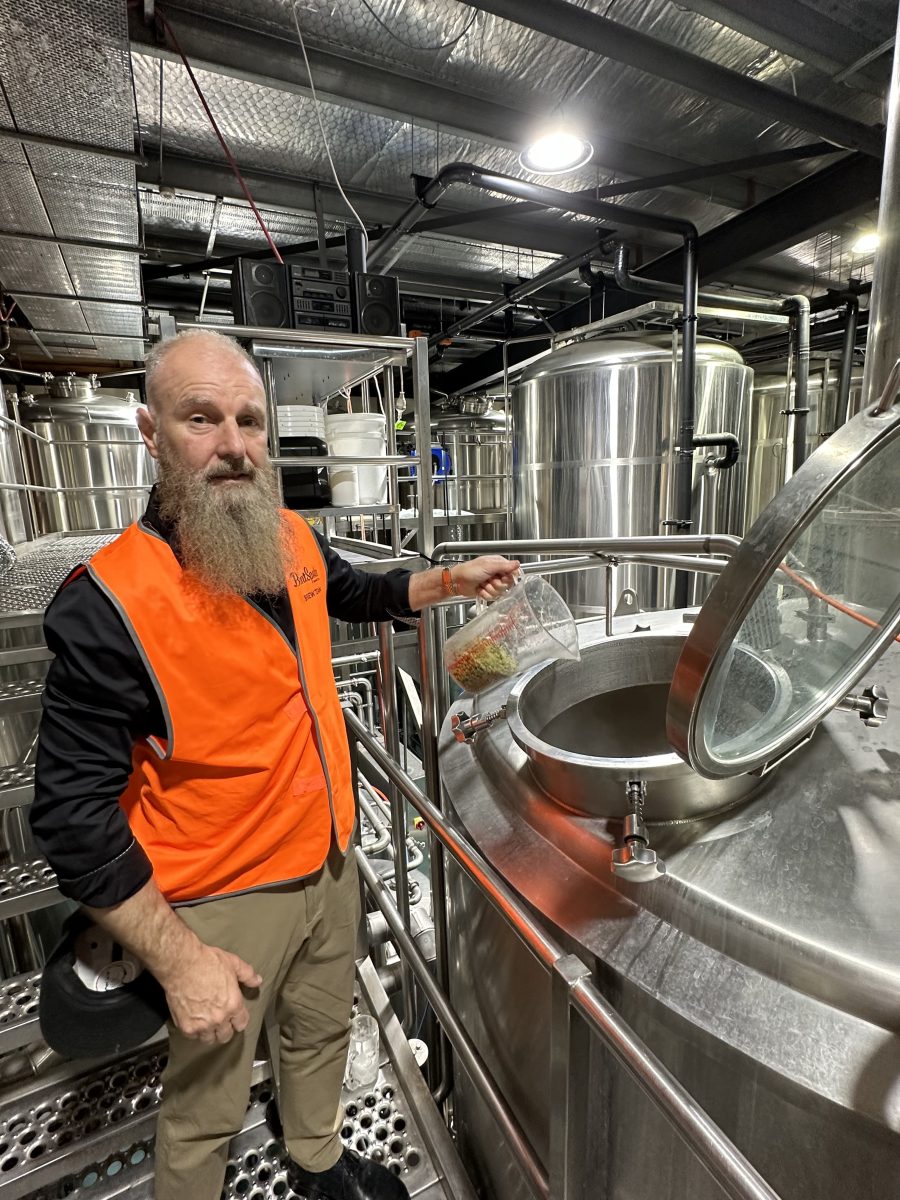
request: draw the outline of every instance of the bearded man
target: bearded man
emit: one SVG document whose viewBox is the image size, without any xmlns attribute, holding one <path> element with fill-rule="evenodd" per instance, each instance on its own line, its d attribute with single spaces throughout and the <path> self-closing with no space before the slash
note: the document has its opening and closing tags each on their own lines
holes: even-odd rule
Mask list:
<svg viewBox="0 0 900 1200">
<path fill-rule="evenodd" d="M 240 1130 L 247 1107 L 253 1058 L 266 1009 L 273 1004 L 280 1027 L 280 1105 L 292 1189 L 310 1200 L 377 1200 L 407 1196 L 402 1183 L 382 1167 L 340 1147 L 340 1094 L 349 1034 L 359 893 L 351 840 L 355 817 L 348 747 L 330 661 L 329 615 L 352 621 L 402 619 L 447 594 L 496 596 L 511 583 L 518 564 L 491 556 L 442 570 L 365 575 L 350 568 L 297 515 L 279 509 L 277 479 L 267 457 L 265 392 L 255 364 L 234 341 L 219 334 L 191 332 L 159 344 L 147 359 L 147 409 L 139 410 L 139 429 L 160 470 L 144 516 L 65 581 L 45 615 L 46 642 L 56 656 L 47 675 L 31 820 L 36 839 L 58 876 L 60 889 L 146 965 L 164 988 L 170 1014 L 170 1044 L 156 1144 L 156 1200 L 219 1200 L 230 1138 Z"/>
</svg>

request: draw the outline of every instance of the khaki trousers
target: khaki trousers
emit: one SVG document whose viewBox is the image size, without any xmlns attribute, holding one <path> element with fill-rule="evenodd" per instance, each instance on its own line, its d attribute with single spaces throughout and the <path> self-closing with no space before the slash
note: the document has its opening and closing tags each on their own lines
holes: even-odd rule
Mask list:
<svg viewBox="0 0 900 1200">
<path fill-rule="evenodd" d="M 252 1065 L 266 1011 L 273 1002 L 280 1027 L 280 1108 L 285 1143 L 293 1159 L 310 1171 L 328 1170 L 340 1157 L 340 1094 L 348 1047 L 359 902 L 357 871 L 352 846 L 345 859 L 334 847 L 324 868 L 304 882 L 179 908 L 179 915 L 205 943 L 231 951 L 253 966 L 264 980 L 257 995 L 244 996 L 251 1022 L 227 1044 L 208 1045 L 186 1038 L 170 1026 L 169 1061 L 163 1075 L 163 1094 L 156 1141 L 156 1200 L 220 1200 L 230 1139 L 241 1129 L 248 1105 Z"/>
</svg>

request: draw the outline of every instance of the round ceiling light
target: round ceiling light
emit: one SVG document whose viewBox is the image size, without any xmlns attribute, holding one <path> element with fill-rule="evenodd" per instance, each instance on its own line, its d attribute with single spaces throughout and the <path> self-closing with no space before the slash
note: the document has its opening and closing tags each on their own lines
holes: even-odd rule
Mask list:
<svg viewBox="0 0 900 1200">
<path fill-rule="evenodd" d="M 877 233 L 873 231 L 869 231 L 861 234 L 853 244 L 851 248 L 851 253 L 859 255 L 866 255 L 874 253 L 879 244 L 879 238 Z"/>
<path fill-rule="evenodd" d="M 555 174 L 577 169 L 589 161 L 593 153 L 593 147 L 581 136 L 566 130 L 555 130 L 542 135 L 520 154 L 519 160 L 523 168 L 530 172 L 541 174 Z"/>
</svg>

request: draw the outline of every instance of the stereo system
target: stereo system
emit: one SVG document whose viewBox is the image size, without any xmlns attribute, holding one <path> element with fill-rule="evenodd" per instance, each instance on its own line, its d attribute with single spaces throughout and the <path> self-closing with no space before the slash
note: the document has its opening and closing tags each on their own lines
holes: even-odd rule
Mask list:
<svg viewBox="0 0 900 1200">
<path fill-rule="evenodd" d="M 400 332 L 399 283 L 394 277 L 362 273 L 353 275 L 296 262 L 281 265 L 274 261 L 242 258 L 237 261 L 233 277 L 233 310 L 236 324 L 268 328 L 290 328 L 354 332 L 376 336 L 398 336 Z"/>
</svg>

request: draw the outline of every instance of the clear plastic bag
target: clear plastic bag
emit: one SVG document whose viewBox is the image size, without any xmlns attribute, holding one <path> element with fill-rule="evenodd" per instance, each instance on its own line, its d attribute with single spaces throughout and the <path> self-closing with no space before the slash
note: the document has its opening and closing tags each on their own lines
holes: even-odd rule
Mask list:
<svg viewBox="0 0 900 1200">
<path fill-rule="evenodd" d="M 530 575 L 515 584 L 505 596 L 488 606 L 448 639 L 443 650 L 444 665 L 452 677 L 466 692 L 478 693 L 521 673 L 540 662 L 555 659 L 580 660 L 575 622 L 566 604 L 555 590 L 538 575 Z"/>
</svg>

